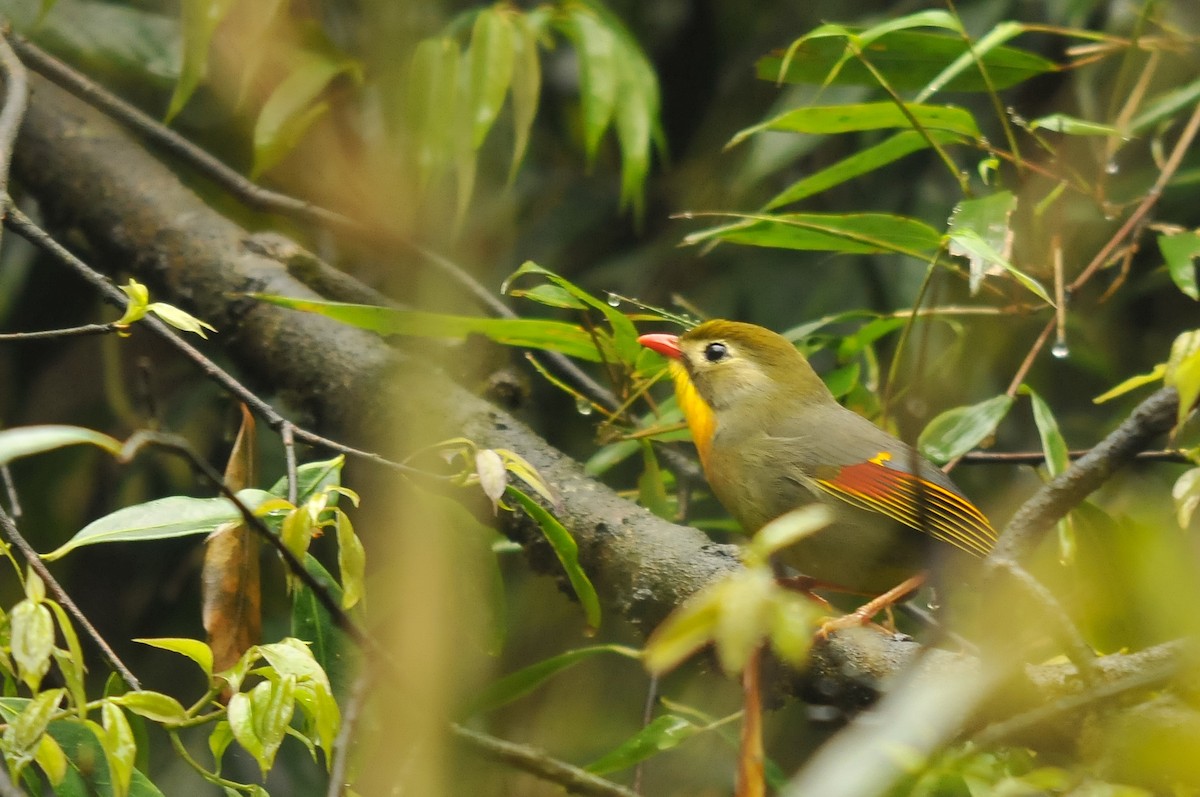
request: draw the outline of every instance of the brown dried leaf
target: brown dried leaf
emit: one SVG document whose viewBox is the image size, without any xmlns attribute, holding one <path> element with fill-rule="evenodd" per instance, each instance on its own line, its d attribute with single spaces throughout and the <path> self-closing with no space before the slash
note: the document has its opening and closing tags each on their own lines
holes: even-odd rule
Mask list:
<svg viewBox="0 0 1200 797">
<path fill-rule="evenodd" d="M 202 575 L 203 622 L 213 653 L 213 669 L 218 672 L 234 666 L 244 651 L 261 640 L 260 542 L 252 531 L 239 522 L 217 530 L 207 539 Z M 254 433 L 254 418 L 243 404 L 243 420 L 225 471 L 225 480 L 233 491 L 253 486 L 255 482 Z"/>
</svg>

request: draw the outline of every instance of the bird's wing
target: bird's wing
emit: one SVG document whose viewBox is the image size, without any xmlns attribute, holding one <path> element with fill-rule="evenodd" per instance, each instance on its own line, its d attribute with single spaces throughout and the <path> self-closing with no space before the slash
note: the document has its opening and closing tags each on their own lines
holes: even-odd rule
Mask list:
<svg viewBox="0 0 1200 797">
<path fill-rule="evenodd" d="M 790 450 L 796 464 L 826 493 L 863 509 L 879 513 L 977 556 L 985 556 L 995 544 L 996 532 L 984 514 L 965 497 L 944 473 L 888 434 L 853 412 L 844 409 L 836 419 L 842 429 L 848 423 L 858 425 L 854 433 L 842 436 L 854 443 L 835 445 L 812 437 L 774 438 L 775 448 Z"/>
</svg>

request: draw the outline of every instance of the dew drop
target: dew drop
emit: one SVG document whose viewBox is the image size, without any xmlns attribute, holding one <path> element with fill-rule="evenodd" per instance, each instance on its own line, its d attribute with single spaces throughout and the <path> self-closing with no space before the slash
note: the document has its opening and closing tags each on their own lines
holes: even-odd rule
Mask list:
<svg viewBox="0 0 1200 797">
<path fill-rule="evenodd" d="M 1118 174 L 1119 170 L 1119 164 L 1114 160 L 1110 160 L 1105 166 L 1105 172 L 1110 175 Z"/>
<path fill-rule="evenodd" d="M 621 302 L 621 298 L 615 293 L 609 292 L 607 295 L 607 304 L 610 306 L 615 308 L 620 306 Z"/>
<path fill-rule="evenodd" d="M 941 606 L 936 598 L 931 598 L 926 605 L 927 609 L 932 612 L 936 612 L 940 610 Z"/>
<path fill-rule="evenodd" d="M 582 396 L 576 398 L 575 404 L 577 412 L 581 415 L 587 416 L 592 414 L 594 410 L 592 403 Z"/>
<path fill-rule="evenodd" d="M 1058 359 L 1064 359 L 1068 357 L 1070 353 L 1069 345 L 1064 341 L 1059 340 L 1054 343 L 1051 349 L 1051 355 Z"/>
</svg>

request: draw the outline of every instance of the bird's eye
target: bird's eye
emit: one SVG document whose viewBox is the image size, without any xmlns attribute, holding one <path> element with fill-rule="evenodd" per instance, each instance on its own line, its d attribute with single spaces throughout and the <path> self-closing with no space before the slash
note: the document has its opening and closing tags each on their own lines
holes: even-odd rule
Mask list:
<svg viewBox="0 0 1200 797">
<path fill-rule="evenodd" d="M 727 346 L 719 342 L 714 342 L 707 345 L 704 350 L 704 357 L 710 362 L 716 362 L 722 360 L 727 354 Z"/>
</svg>

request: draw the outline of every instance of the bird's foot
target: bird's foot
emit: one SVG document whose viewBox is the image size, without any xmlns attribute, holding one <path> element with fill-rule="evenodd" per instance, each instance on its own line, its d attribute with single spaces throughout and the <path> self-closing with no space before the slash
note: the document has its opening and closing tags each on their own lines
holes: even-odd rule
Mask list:
<svg viewBox="0 0 1200 797">
<path fill-rule="evenodd" d="M 837 631 L 854 627 L 859 627 L 870 624 L 878 628 L 885 633 L 894 633 L 894 626 L 891 630 L 872 622 L 874 617 L 884 610 L 888 612 L 889 624 L 892 624 L 891 607 L 901 599 L 918 589 L 926 580 L 926 573 L 918 573 L 895 587 L 869 601 L 851 613 L 824 621 L 816 633 L 816 638 L 824 640 Z"/>
</svg>

